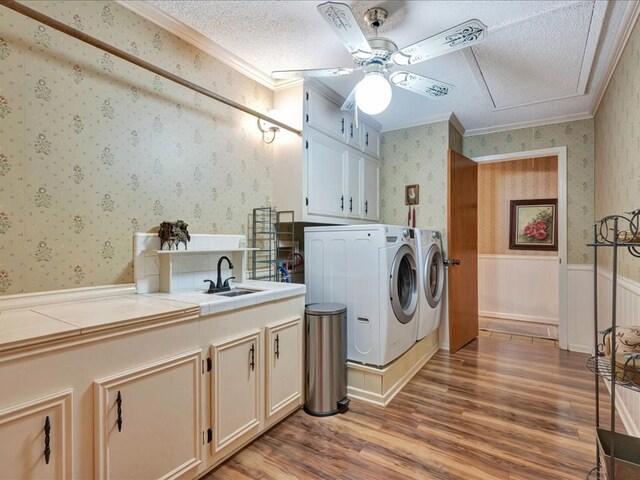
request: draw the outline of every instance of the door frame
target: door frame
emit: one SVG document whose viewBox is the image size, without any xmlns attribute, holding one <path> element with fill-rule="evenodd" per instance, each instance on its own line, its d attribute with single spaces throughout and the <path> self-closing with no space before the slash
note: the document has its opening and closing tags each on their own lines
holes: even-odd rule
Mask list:
<svg viewBox="0 0 640 480">
<path fill-rule="evenodd" d="M 558 254 L 560 263 L 559 274 L 559 344 L 562 349 L 568 350 L 568 276 L 567 217 L 567 146 L 560 146 L 547 148 L 476 157 L 470 158 L 479 164 L 529 159 L 534 157 L 557 156 L 558 160 Z"/>
</svg>

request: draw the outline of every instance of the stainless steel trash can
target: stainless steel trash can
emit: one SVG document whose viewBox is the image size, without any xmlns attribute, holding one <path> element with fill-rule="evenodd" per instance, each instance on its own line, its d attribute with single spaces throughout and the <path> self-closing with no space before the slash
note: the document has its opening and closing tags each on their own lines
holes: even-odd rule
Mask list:
<svg viewBox="0 0 640 480">
<path fill-rule="evenodd" d="M 348 411 L 346 357 L 346 305 L 337 303 L 319 303 L 307 305 L 305 312 L 306 334 L 306 369 L 305 402 L 304 409 L 306 413 L 316 416 L 327 416 Z"/>
</svg>

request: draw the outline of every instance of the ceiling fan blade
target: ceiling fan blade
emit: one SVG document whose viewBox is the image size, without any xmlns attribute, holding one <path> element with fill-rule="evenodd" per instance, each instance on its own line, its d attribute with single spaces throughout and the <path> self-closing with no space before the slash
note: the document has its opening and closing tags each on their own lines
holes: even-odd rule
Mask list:
<svg viewBox="0 0 640 480">
<path fill-rule="evenodd" d="M 350 111 L 354 110 L 356 106 L 355 93 L 356 87 L 354 87 L 347 98 L 346 99 L 341 107 L 342 112 L 343 111 Z"/>
<path fill-rule="evenodd" d="M 349 6 L 343 3 L 333 2 L 327 2 L 317 6 L 317 9 L 346 47 L 353 56 L 359 59 L 367 59 L 373 56 L 373 52 L 364 34 L 360 28 Z"/>
<path fill-rule="evenodd" d="M 435 98 L 440 98 L 450 93 L 454 86 L 452 85 L 413 73 L 404 71 L 398 71 L 390 75 L 390 80 L 394 85 L 425 96 Z"/>
<path fill-rule="evenodd" d="M 278 79 L 297 78 L 320 77 L 331 77 L 348 75 L 357 69 L 339 67 L 337 68 L 317 69 L 295 70 L 285 70 L 272 72 L 273 78 Z"/>
<path fill-rule="evenodd" d="M 396 64 L 402 66 L 415 64 L 483 41 L 487 36 L 487 26 L 477 19 L 473 19 L 397 51 L 392 55 L 391 60 Z"/>
</svg>

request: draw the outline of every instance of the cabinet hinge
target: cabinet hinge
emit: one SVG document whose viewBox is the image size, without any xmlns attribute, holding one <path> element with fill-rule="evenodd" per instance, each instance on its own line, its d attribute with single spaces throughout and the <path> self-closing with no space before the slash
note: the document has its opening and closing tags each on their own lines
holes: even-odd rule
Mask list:
<svg viewBox="0 0 640 480">
<path fill-rule="evenodd" d="M 207 443 L 211 443 L 213 438 L 213 433 L 211 428 L 210 428 L 208 429 L 207 430 Z"/>
<path fill-rule="evenodd" d="M 210 372 L 212 369 L 212 361 L 211 357 L 207 357 L 206 361 L 207 367 L 207 372 Z"/>
<path fill-rule="evenodd" d="M 308 141 L 305 141 L 305 149 L 308 149 L 309 146 Z"/>
<path fill-rule="evenodd" d="M 307 206 L 309 205 L 309 201 L 308 197 L 305 197 L 305 205 Z"/>
</svg>

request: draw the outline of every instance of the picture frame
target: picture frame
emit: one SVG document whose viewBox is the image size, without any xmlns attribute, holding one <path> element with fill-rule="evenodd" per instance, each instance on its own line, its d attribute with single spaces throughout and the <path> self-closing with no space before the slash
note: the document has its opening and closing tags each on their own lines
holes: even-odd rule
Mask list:
<svg viewBox="0 0 640 480">
<path fill-rule="evenodd" d="M 405 185 L 405 205 L 419 205 L 419 184 L 413 184 L 411 185 Z"/>
<path fill-rule="evenodd" d="M 509 249 L 518 250 L 558 251 L 558 239 L 557 198 L 552 199 L 540 199 L 510 200 Z"/>
</svg>

